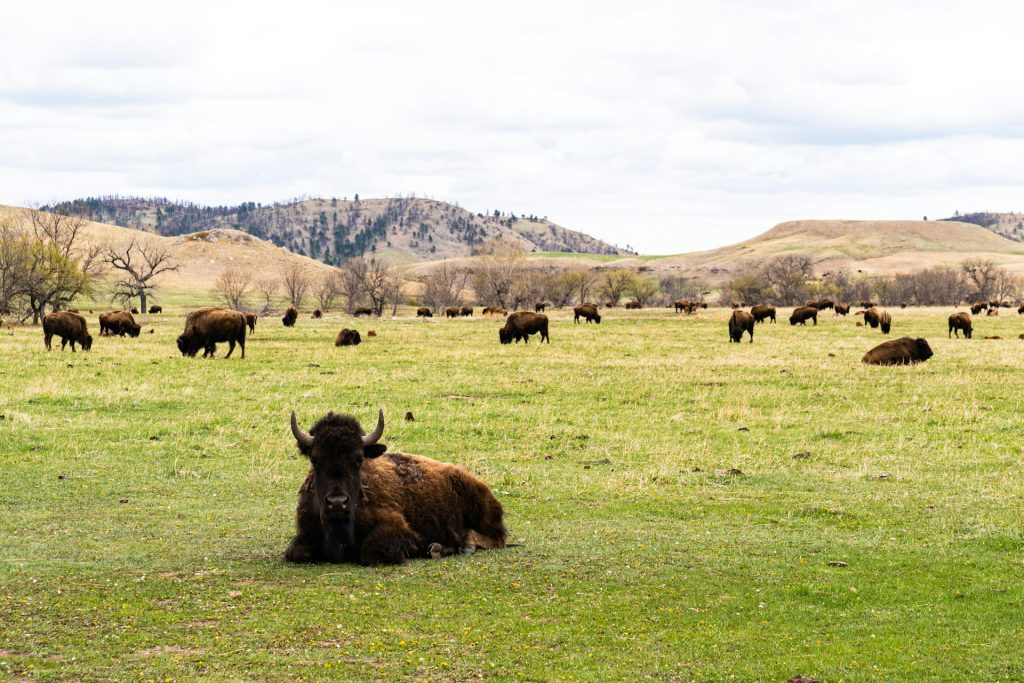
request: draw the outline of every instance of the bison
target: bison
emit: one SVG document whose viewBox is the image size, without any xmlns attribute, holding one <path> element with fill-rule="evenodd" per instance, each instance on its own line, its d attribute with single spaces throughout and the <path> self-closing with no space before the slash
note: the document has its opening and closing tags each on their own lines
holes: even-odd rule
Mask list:
<svg viewBox="0 0 1024 683">
<path fill-rule="evenodd" d="M 154 305 L 150 307 L 148 312 L 151 314 L 158 314 L 162 313 L 162 306 L 160 305 Z"/>
<path fill-rule="evenodd" d="M 373 312 L 371 308 L 367 307 L 356 307 L 353 312 L 354 317 L 358 317 L 363 316 L 369 317 Z"/>
<path fill-rule="evenodd" d="M 684 299 L 680 299 L 674 301 L 673 305 L 676 313 L 678 313 L 685 310 L 688 313 L 690 313 L 690 302 Z"/>
<path fill-rule="evenodd" d="M 291 418 L 291 430 L 301 454 L 310 460 L 310 469 L 299 491 L 296 519 L 296 533 L 285 553 L 285 559 L 292 563 L 349 562 L 365 565 L 400 564 L 411 558 L 431 558 L 505 547 L 507 534 L 503 521 L 503 508 L 486 483 L 460 467 L 412 454 L 386 453 L 386 445 L 379 443 L 385 427 L 382 409 L 372 434 L 364 434 L 356 418 L 330 412 L 315 424 L 307 435 L 299 426 L 294 411 Z"/>
<path fill-rule="evenodd" d="M 52 339 L 55 335 L 61 338 L 61 351 L 69 342 L 73 353 L 75 352 L 75 343 L 79 344 L 84 351 L 90 351 L 92 343 L 92 336 L 88 333 L 86 319 L 79 314 L 66 311 L 50 313 L 44 316 L 43 321 L 44 341 L 46 349 L 50 352 Z"/>
<path fill-rule="evenodd" d="M 534 306 L 534 311 L 537 313 L 541 313 L 546 310 L 547 302 L 536 302 Z"/>
<path fill-rule="evenodd" d="M 990 305 L 986 313 L 987 316 L 997 316 L 999 315 L 999 311 L 997 307 L 994 307 Z"/>
<path fill-rule="evenodd" d="M 458 317 L 459 313 L 458 309 L 454 307 L 447 307 L 445 311 L 447 318 L 454 318 Z"/>
<path fill-rule="evenodd" d="M 294 306 L 290 306 L 287 310 L 285 314 L 282 318 L 282 322 L 285 327 L 290 327 L 294 326 L 298 316 L 298 311 Z"/>
<path fill-rule="evenodd" d="M 424 317 L 428 318 L 432 317 L 432 310 L 428 307 L 421 307 L 417 309 L 416 314 L 417 317 Z"/>
<path fill-rule="evenodd" d="M 879 312 L 876 308 L 872 307 L 864 311 L 859 311 L 856 315 L 863 315 L 865 324 L 873 329 L 877 329 L 880 322 L 880 316 Z"/>
<path fill-rule="evenodd" d="M 1020 315 L 1024 315 L 1024 304 L 1023 304 L 1019 306 L 1018 310 L 1018 314 Z"/>
<path fill-rule="evenodd" d="M 130 313 L 134 315 L 138 315 L 140 313 L 139 312 L 138 308 L 134 307 L 133 306 L 130 310 Z"/>
<path fill-rule="evenodd" d="M 803 306 L 795 309 L 789 318 L 790 324 L 794 326 L 797 324 L 805 325 L 807 319 L 812 319 L 815 326 L 816 326 L 817 320 L 818 309 L 810 306 Z"/>
<path fill-rule="evenodd" d="M 636 310 L 644 308 L 641 303 L 636 301 L 630 301 L 625 303 L 625 308 L 628 310 Z"/>
<path fill-rule="evenodd" d="M 882 333 L 888 335 L 891 329 L 892 320 L 891 316 L 888 312 L 883 310 L 878 315 L 879 326 Z"/>
<path fill-rule="evenodd" d="M 776 323 L 776 310 L 774 306 L 759 304 L 752 307 L 750 312 L 753 317 L 755 323 L 760 323 L 767 319 L 770 319 L 772 323 Z"/>
<path fill-rule="evenodd" d="M 973 315 L 978 315 L 982 310 L 986 310 L 989 306 L 988 302 L 976 302 L 971 305 L 970 310 Z"/>
<path fill-rule="evenodd" d="M 527 311 L 518 311 L 509 316 L 504 327 L 499 330 L 499 339 L 501 344 L 508 344 L 515 340 L 516 344 L 521 338 L 526 344 L 530 335 L 539 333 L 541 343 L 546 341 L 550 344 L 548 332 L 548 319 L 546 315 Z"/>
<path fill-rule="evenodd" d="M 361 341 L 360 333 L 356 330 L 347 328 L 343 328 L 339 332 L 334 343 L 336 347 L 345 346 L 352 346 L 359 345 Z"/>
<path fill-rule="evenodd" d="M 601 321 L 601 316 L 595 304 L 585 303 L 574 308 L 574 322 L 578 324 L 582 316 L 588 324 L 592 321 L 599 325 Z"/>
<path fill-rule="evenodd" d="M 834 315 L 839 316 L 845 316 L 849 314 L 850 306 L 849 304 L 836 303 L 834 306 Z"/>
<path fill-rule="evenodd" d="M 932 357 L 933 353 L 927 341 L 922 338 L 915 339 L 907 337 L 886 341 L 870 350 L 862 358 L 862 363 L 880 365 L 900 365 L 913 364 L 925 361 Z"/>
<path fill-rule="evenodd" d="M 494 306 L 493 307 L 489 306 L 482 309 L 481 314 L 485 316 L 494 317 L 505 317 L 509 315 L 506 309 L 500 307 Z"/>
<path fill-rule="evenodd" d="M 244 313 L 246 324 L 250 333 L 254 333 L 258 317 L 256 313 Z"/>
<path fill-rule="evenodd" d="M 728 324 L 730 342 L 740 343 L 744 331 L 748 332 L 750 336 L 750 342 L 753 343 L 753 337 L 755 320 L 752 314 L 742 310 L 737 309 L 733 311 Z"/>
<path fill-rule="evenodd" d="M 869 309 L 875 307 L 877 304 L 871 301 L 863 301 L 859 303 L 859 306 L 864 309 Z"/>
<path fill-rule="evenodd" d="M 122 337 L 127 335 L 134 338 L 139 336 L 142 327 L 136 323 L 133 316 L 128 311 L 111 311 L 99 315 L 100 333 L 101 336 L 110 336 L 117 335 Z"/>
<path fill-rule="evenodd" d="M 323 316 L 323 312 L 319 309 L 315 309 L 311 316 L 312 319 L 321 319 Z"/>
<path fill-rule="evenodd" d="M 230 358 L 237 342 L 241 349 L 241 357 L 245 359 L 246 318 L 244 314 L 238 311 L 220 308 L 201 308 L 187 315 L 184 333 L 177 338 L 177 345 L 183 356 L 194 357 L 200 348 L 204 350 L 203 357 L 212 357 L 216 350 L 216 343 L 223 342 L 229 343 L 229 351 L 225 357 Z"/>
<path fill-rule="evenodd" d="M 471 317 L 473 314 L 473 308 L 469 306 L 464 306 L 460 308 L 460 316 L 465 317 Z"/>
</svg>

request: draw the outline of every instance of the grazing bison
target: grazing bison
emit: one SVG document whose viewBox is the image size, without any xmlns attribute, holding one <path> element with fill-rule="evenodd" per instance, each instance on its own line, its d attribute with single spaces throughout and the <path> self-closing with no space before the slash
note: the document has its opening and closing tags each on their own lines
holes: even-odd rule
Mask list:
<svg viewBox="0 0 1024 683">
<path fill-rule="evenodd" d="M 133 306 L 130 310 L 130 311 L 133 315 L 137 315 L 140 313 L 139 312 L 138 308 L 134 307 Z"/>
<path fill-rule="evenodd" d="M 499 339 L 501 344 L 510 344 L 513 340 L 517 343 L 521 338 L 526 344 L 530 335 L 539 333 L 541 344 L 545 341 L 550 342 L 548 331 L 548 319 L 546 315 L 527 311 L 519 311 L 511 314 L 508 318 L 504 327 L 499 330 Z"/>
<path fill-rule="evenodd" d="M 386 445 L 378 443 L 384 431 L 383 411 L 379 412 L 376 429 L 367 436 L 352 416 L 329 413 L 318 421 L 308 434 L 302 431 L 293 412 L 290 426 L 301 454 L 310 459 L 311 467 L 299 491 L 296 519 L 296 534 L 285 552 L 285 560 L 296 563 L 347 562 L 366 564 L 400 564 L 411 558 L 431 558 L 505 547 L 507 534 L 501 505 L 486 483 L 462 468 L 416 455 L 386 452 Z"/>
<path fill-rule="evenodd" d="M 850 306 L 849 304 L 836 303 L 834 307 L 834 314 L 837 316 L 845 316 L 849 314 Z"/>
<path fill-rule="evenodd" d="M 471 317 L 473 314 L 473 308 L 469 306 L 464 306 L 460 308 L 460 316 L 465 317 Z"/>
<path fill-rule="evenodd" d="M 353 313 L 354 317 L 358 317 L 363 316 L 369 317 L 373 312 L 371 308 L 367 307 L 356 307 Z"/>
<path fill-rule="evenodd" d="M 311 316 L 311 318 L 316 319 L 321 319 L 323 315 L 323 312 L 319 309 L 315 309 Z"/>
<path fill-rule="evenodd" d="M 875 307 L 877 304 L 873 302 L 869 301 L 863 301 L 859 303 L 859 306 L 864 309 L 869 309 Z"/>
<path fill-rule="evenodd" d="M 728 323 L 730 342 L 740 343 L 744 331 L 748 332 L 750 336 L 750 342 L 753 343 L 753 337 L 755 320 L 752 314 L 742 310 L 736 309 L 733 312 Z"/>
<path fill-rule="evenodd" d="M 812 307 L 820 311 L 834 307 L 834 301 L 827 299 L 823 299 L 819 300 L 814 300 L 805 302 L 805 307 Z"/>
<path fill-rule="evenodd" d="M 245 358 L 246 321 L 245 315 L 238 311 L 220 308 L 201 308 L 187 315 L 184 333 L 177 338 L 177 345 L 183 356 L 194 357 L 200 348 L 204 350 L 203 357 L 212 357 L 216 350 L 216 344 L 220 342 L 229 342 L 229 351 L 225 357 L 230 358 L 237 342 L 241 349 L 241 358 Z"/>
<path fill-rule="evenodd" d="M 574 307 L 574 322 L 578 324 L 582 316 L 588 324 L 592 321 L 598 324 L 601 322 L 601 316 L 595 304 L 585 303 L 578 306 Z"/>
<path fill-rule="evenodd" d="M 67 311 L 48 313 L 43 319 L 44 342 L 47 350 L 51 351 L 51 343 L 53 336 L 61 337 L 61 351 L 69 342 L 73 353 L 75 352 L 75 343 L 79 344 L 83 350 L 87 351 L 91 350 L 92 338 L 88 333 L 86 319 L 81 315 Z"/>
<path fill-rule="evenodd" d="M 877 329 L 879 325 L 880 319 L 879 311 L 876 308 L 872 307 L 864 311 L 857 312 L 857 315 L 863 315 L 865 324 L 873 329 Z"/>
<path fill-rule="evenodd" d="M 676 313 L 678 313 L 685 310 L 688 313 L 690 313 L 690 302 L 684 299 L 674 300 L 674 308 Z"/>
<path fill-rule="evenodd" d="M 339 332 L 334 343 L 336 347 L 345 346 L 352 346 L 359 345 L 361 341 L 360 333 L 356 330 L 347 328 L 343 328 Z"/>
<path fill-rule="evenodd" d="M 988 302 L 976 302 L 971 305 L 970 310 L 973 315 L 978 315 L 982 310 L 986 310 L 988 307 Z"/>
<path fill-rule="evenodd" d="M 128 311 L 111 311 L 99 315 L 100 333 L 101 336 L 110 336 L 117 335 L 122 337 L 126 335 L 133 337 L 138 337 L 141 331 L 141 326 L 136 323 L 133 316 Z"/>
<path fill-rule="evenodd" d="M 536 302 L 534 307 L 534 311 L 538 313 L 544 312 L 546 310 L 547 302 Z"/>
<path fill-rule="evenodd" d="M 863 363 L 879 365 L 899 365 L 912 364 L 925 361 L 932 357 L 933 353 L 927 341 L 922 338 L 915 339 L 908 337 L 886 341 L 867 352 L 862 359 Z"/>
<path fill-rule="evenodd" d="M 892 320 L 891 316 L 888 312 L 883 310 L 878 315 L 879 326 L 882 333 L 888 335 L 891 329 Z"/>
<path fill-rule="evenodd" d="M 287 310 L 285 314 L 282 318 L 282 322 L 285 327 L 290 327 L 294 326 L 298 316 L 298 311 L 294 306 L 290 306 Z"/>
<path fill-rule="evenodd" d="M 641 303 L 634 301 L 626 302 L 625 307 L 627 310 L 631 310 L 642 309 L 643 307 Z"/>
<path fill-rule="evenodd" d="M 149 313 L 152 314 L 158 314 L 162 313 L 162 306 L 158 305 L 154 305 L 150 307 L 149 308 Z"/>
<path fill-rule="evenodd" d="M 246 324 L 250 333 L 254 333 L 258 317 L 256 313 L 244 313 Z"/>
<path fill-rule="evenodd" d="M 454 318 L 458 317 L 459 313 L 458 309 L 454 307 L 447 307 L 445 311 L 447 318 Z"/>
<path fill-rule="evenodd" d="M 753 317 L 755 323 L 761 323 L 766 319 L 770 319 L 772 323 L 776 323 L 776 310 L 774 306 L 759 304 L 752 307 L 750 312 Z"/>
<path fill-rule="evenodd" d="M 425 317 L 427 318 L 432 317 L 432 310 L 428 307 L 421 307 L 417 309 L 416 314 L 417 317 Z"/>
<path fill-rule="evenodd" d="M 810 306 L 803 306 L 795 309 L 789 318 L 790 324 L 794 326 L 797 324 L 805 325 L 807 319 L 812 319 L 815 326 L 816 326 L 817 320 L 818 309 Z"/>
</svg>

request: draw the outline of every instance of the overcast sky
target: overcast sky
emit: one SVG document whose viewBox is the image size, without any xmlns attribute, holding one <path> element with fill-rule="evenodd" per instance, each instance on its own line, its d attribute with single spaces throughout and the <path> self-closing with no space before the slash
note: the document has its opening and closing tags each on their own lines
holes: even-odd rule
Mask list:
<svg viewBox="0 0 1024 683">
<path fill-rule="evenodd" d="M 468 209 L 533 213 L 644 253 L 670 253 L 715 247 L 753 236 L 784 220 L 810 218 L 934 218 L 974 210 L 1024 210 L 1024 92 L 1019 71 L 1024 4 L 1017 2 L 870 1 L 536 2 L 286 2 L 264 9 L 251 2 L 42 2 L 5 4 L 0 56 L 0 203 L 20 204 L 103 194 L 159 196 L 214 204 L 287 199 L 299 195 L 376 197 L 410 193 L 455 202 Z"/>
</svg>

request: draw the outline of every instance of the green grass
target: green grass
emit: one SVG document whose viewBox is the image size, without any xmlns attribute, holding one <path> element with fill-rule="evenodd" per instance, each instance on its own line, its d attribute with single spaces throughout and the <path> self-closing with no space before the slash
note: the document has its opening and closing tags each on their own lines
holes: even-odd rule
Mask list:
<svg viewBox="0 0 1024 683">
<path fill-rule="evenodd" d="M 181 359 L 174 346 L 182 310 L 141 318 L 146 332 L 139 339 L 97 338 L 91 353 L 45 352 L 39 328 L 0 328 L 0 680 L 79 680 L 779 681 L 803 672 L 824 681 L 963 680 L 1024 680 L 1024 475 L 1021 467 L 1024 382 L 1024 319 L 978 317 L 975 340 L 946 340 L 945 309 L 894 311 L 894 335 L 926 336 L 937 355 L 921 367 L 864 367 L 858 359 L 883 336 L 826 314 L 819 326 L 758 325 L 754 344 L 727 344 L 726 310 L 679 317 L 668 310 L 608 311 L 601 325 L 573 325 L 567 311 L 552 313 L 551 345 L 498 345 L 496 321 L 415 319 L 357 321 L 365 343 L 356 348 L 333 348 L 335 332 L 353 320 L 340 314 L 285 330 L 276 319 L 260 321 L 244 359 Z M 460 463 L 487 479 L 504 505 L 513 548 L 397 567 L 291 566 L 280 559 L 291 534 L 296 493 L 306 471 L 288 430 L 293 407 L 306 427 L 331 408 L 371 421 L 378 405 L 386 409 L 388 447 Z"/>
</svg>

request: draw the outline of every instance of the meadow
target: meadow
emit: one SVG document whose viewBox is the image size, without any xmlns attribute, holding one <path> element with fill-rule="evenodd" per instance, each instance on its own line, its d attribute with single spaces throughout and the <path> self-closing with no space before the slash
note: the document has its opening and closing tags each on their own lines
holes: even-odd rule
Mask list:
<svg viewBox="0 0 1024 683">
<path fill-rule="evenodd" d="M 868 367 L 859 358 L 885 337 L 825 312 L 818 327 L 758 324 L 753 343 L 728 344 L 725 309 L 676 316 L 671 310 L 608 311 L 600 325 L 573 325 L 570 311 L 551 312 L 551 345 L 498 345 L 498 320 L 417 320 L 404 308 L 397 320 L 355 320 L 338 312 L 285 329 L 278 319 L 260 320 L 244 358 L 186 359 L 174 347 L 189 296 L 173 295 L 163 315 L 139 316 L 140 338 L 99 338 L 96 315 L 87 315 L 94 342 L 91 353 L 45 352 L 40 327 L 0 327 L 0 678 L 33 681 L 394 681 L 782 681 L 801 673 L 828 683 L 860 681 L 1024 681 L 1024 429 L 1024 319 L 1007 310 L 998 318 L 975 317 L 975 339 L 946 339 L 946 309 L 894 309 L 893 336 L 926 336 L 936 356 L 918 367 Z M 370 426 L 379 405 L 385 410 L 387 447 L 462 464 L 488 481 L 505 508 L 512 548 L 392 567 L 286 565 L 281 556 L 292 534 L 296 492 L 307 470 L 288 429 L 291 409 L 306 428 L 329 410 L 352 414 Z M 363 345 L 335 349 L 333 338 L 342 325 L 360 329 Z"/>
</svg>

